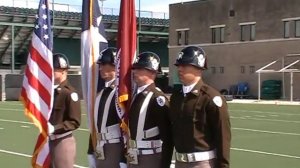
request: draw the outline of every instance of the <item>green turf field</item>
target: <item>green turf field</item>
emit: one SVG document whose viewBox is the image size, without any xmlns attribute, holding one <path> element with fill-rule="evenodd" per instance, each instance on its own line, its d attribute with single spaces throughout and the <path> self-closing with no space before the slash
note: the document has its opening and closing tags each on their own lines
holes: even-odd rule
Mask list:
<svg viewBox="0 0 300 168">
<path fill-rule="evenodd" d="M 229 108 L 232 126 L 232 133 L 231 168 L 300 168 L 300 106 L 267 105 L 251 104 L 229 104 Z M 0 168 L 30 168 L 30 159 L 35 143 L 38 131 L 29 121 L 24 115 L 23 111 L 23 107 L 20 102 L 0 102 Z M 86 153 L 88 136 L 86 121 L 86 116 L 83 112 L 82 121 L 82 125 L 80 129 L 74 132 L 77 140 L 77 159 L 75 167 L 87 167 Z"/>
</svg>

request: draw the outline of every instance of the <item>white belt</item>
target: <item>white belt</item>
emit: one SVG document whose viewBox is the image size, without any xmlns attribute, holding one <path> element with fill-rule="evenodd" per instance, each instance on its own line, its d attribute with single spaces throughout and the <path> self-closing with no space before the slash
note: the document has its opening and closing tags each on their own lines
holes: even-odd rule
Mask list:
<svg viewBox="0 0 300 168">
<path fill-rule="evenodd" d="M 144 138 L 143 136 L 144 139 L 153 137 L 159 135 L 159 128 L 158 127 L 154 127 L 150 129 L 144 131 Z"/>
<path fill-rule="evenodd" d="M 176 151 L 175 156 L 177 161 L 184 162 L 194 162 L 210 160 L 211 159 L 216 158 L 216 154 L 215 150 L 211 150 L 211 151 L 200 152 L 190 153 L 177 153 Z"/>
<path fill-rule="evenodd" d="M 61 138 L 62 138 L 71 134 L 72 134 L 72 131 L 68 131 L 68 132 L 61 134 L 53 134 L 49 135 L 50 140 L 55 140 Z"/>
<path fill-rule="evenodd" d="M 121 137 L 121 133 L 119 124 L 117 124 L 107 127 L 106 128 L 106 132 L 104 133 L 97 133 L 97 140 L 103 141 L 107 141 L 119 138 Z"/>
<path fill-rule="evenodd" d="M 160 140 L 153 140 L 143 141 L 129 140 L 129 147 L 132 148 L 158 148 L 162 146 L 162 141 Z"/>
<path fill-rule="evenodd" d="M 148 155 L 152 154 L 161 153 L 162 152 L 162 148 L 160 146 L 159 148 L 151 149 L 142 150 L 138 150 L 138 155 Z"/>
<path fill-rule="evenodd" d="M 122 141 L 119 139 L 112 139 L 110 140 L 103 140 L 105 144 L 110 144 L 119 143 Z"/>
</svg>

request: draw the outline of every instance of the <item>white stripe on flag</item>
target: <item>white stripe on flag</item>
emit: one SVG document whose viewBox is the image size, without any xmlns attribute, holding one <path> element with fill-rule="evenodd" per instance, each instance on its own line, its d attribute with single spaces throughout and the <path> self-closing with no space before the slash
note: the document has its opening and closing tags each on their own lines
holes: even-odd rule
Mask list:
<svg viewBox="0 0 300 168">
<path fill-rule="evenodd" d="M 47 143 L 44 144 L 41 150 L 38 154 L 37 158 L 36 163 L 40 165 L 44 165 L 45 160 L 46 160 L 49 153 L 49 149 L 48 138 L 47 139 Z"/>
<path fill-rule="evenodd" d="M 28 57 L 27 63 L 28 65 L 28 67 L 30 71 L 39 82 L 43 85 L 50 95 L 51 95 L 52 91 L 55 88 L 52 88 L 52 83 L 51 79 L 47 76 L 46 75 L 40 68 L 36 62 Z M 51 90 L 48 89 L 51 88 Z"/>
<path fill-rule="evenodd" d="M 49 111 L 48 106 L 40 97 L 38 92 L 28 84 L 28 80 L 26 76 L 24 76 L 23 83 L 23 87 L 25 88 L 26 92 L 26 94 L 31 103 L 33 103 L 37 109 L 43 116 L 46 120 L 48 119 L 48 115 Z"/>
<path fill-rule="evenodd" d="M 31 42 L 33 47 L 37 50 L 44 59 L 45 60 L 52 66 L 53 62 L 52 52 L 48 49 L 35 33 L 33 33 L 32 38 L 32 42 Z"/>
</svg>

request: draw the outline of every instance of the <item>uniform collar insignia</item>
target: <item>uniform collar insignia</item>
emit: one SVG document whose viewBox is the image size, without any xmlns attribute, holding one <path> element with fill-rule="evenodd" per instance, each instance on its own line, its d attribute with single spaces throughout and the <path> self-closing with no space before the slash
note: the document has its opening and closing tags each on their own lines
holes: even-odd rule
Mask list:
<svg viewBox="0 0 300 168">
<path fill-rule="evenodd" d="M 56 93 L 60 93 L 62 89 L 61 87 L 58 87 L 54 90 L 56 90 Z"/>
<path fill-rule="evenodd" d="M 115 84 L 115 79 L 113 79 L 104 83 L 105 87 L 109 87 L 113 88 L 113 87 Z"/>
<path fill-rule="evenodd" d="M 191 91 L 191 93 L 197 96 L 201 93 L 199 91 L 196 87 L 195 89 Z"/>
</svg>

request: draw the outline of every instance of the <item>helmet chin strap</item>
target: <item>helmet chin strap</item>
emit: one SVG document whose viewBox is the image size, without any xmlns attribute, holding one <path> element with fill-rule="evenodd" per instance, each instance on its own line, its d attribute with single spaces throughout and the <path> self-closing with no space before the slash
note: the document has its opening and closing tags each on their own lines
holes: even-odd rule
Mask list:
<svg viewBox="0 0 300 168">
<path fill-rule="evenodd" d="M 154 80 L 153 80 L 149 78 L 149 79 L 142 81 L 141 80 L 138 84 L 137 82 L 138 87 L 144 86 L 145 85 L 154 83 Z"/>
<path fill-rule="evenodd" d="M 67 80 L 67 70 L 63 70 L 65 71 L 62 71 L 62 74 L 60 78 L 54 81 L 54 84 L 57 85 L 58 85 L 66 80 Z"/>
</svg>

